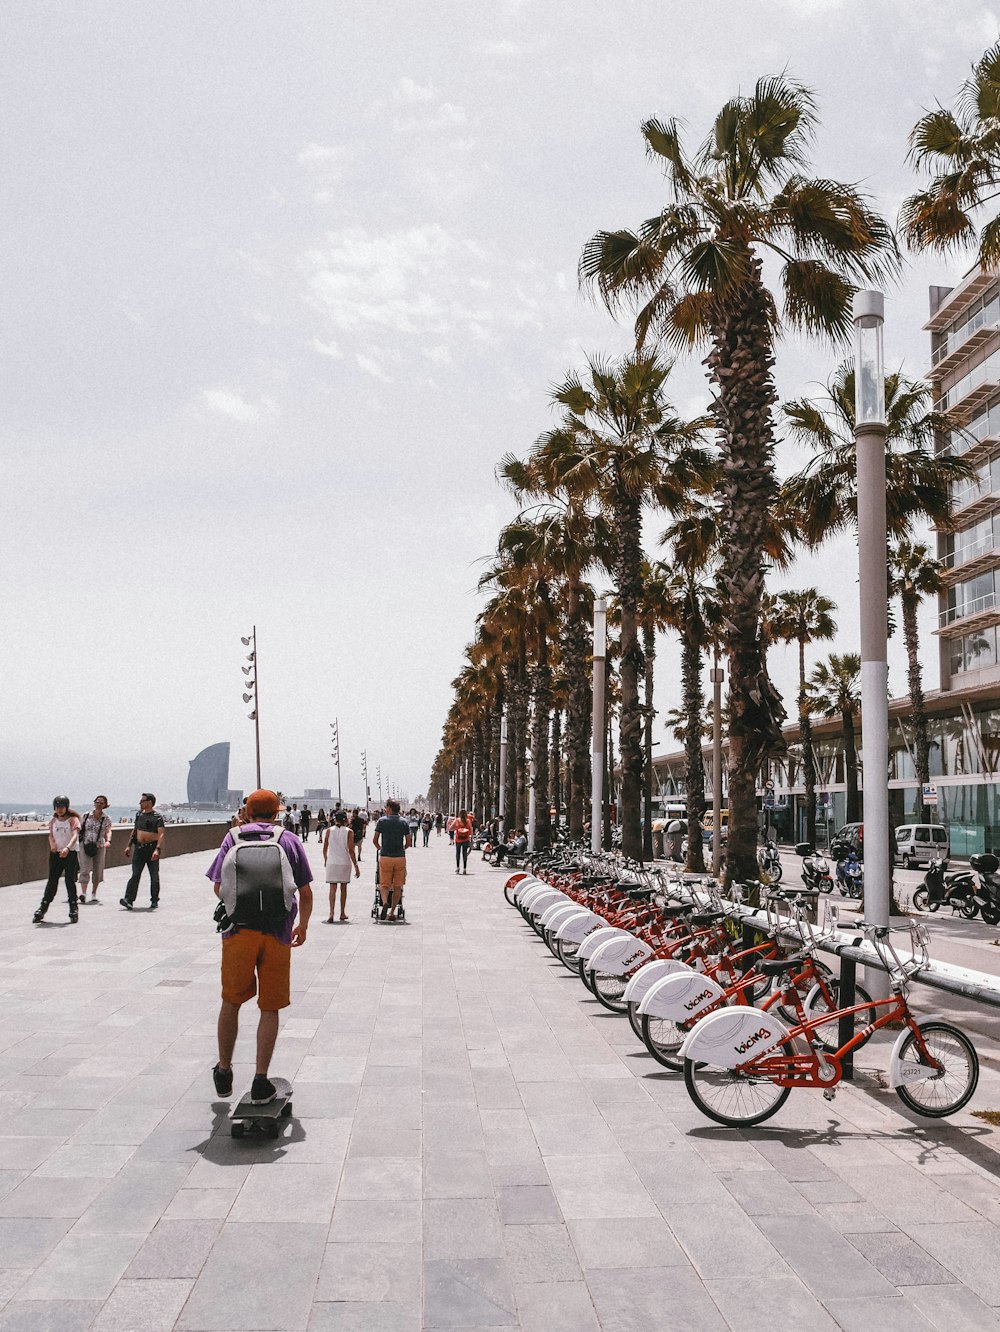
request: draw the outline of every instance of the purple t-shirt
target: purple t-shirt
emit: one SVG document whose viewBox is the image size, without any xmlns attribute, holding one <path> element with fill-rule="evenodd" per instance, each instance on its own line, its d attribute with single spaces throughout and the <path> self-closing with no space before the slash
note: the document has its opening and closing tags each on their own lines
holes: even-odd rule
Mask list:
<svg viewBox="0 0 1000 1332">
<path fill-rule="evenodd" d="M 278 841 L 288 857 L 297 889 L 312 883 L 313 876 L 303 844 L 299 837 L 293 833 L 286 830 L 281 833 Z M 215 885 L 221 882 L 222 867 L 226 854 L 236 842 L 231 830 L 224 839 L 216 856 L 207 872 L 207 876 Z M 297 903 L 290 910 L 283 925 L 272 933 L 281 943 L 291 944 L 292 931 L 297 912 Z M 271 832 L 273 825 L 269 822 L 252 822 L 244 825 L 239 829 L 239 833 L 256 832 L 262 836 Z M 236 932 L 237 926 L 225 932 L 223 938 Z"/>
</svg>

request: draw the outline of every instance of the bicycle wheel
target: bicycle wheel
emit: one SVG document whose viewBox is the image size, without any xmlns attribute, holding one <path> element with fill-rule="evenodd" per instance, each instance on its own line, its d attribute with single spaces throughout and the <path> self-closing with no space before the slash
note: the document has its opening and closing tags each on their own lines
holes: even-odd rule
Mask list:
<svg viewBox="0 0 1000 1332">
<path fill-rule="evenodd" d="M 591 989 L 599 1001 L 609 1010 L 616 1013 L 622 1013 L 626 1011 L 627 1004 L 623 997 L 627 982 L 627 978 L 623 976 L 616 976 L 594 971 L 592 975 L 592 982 Z"/>
<path fill-rule="evenodd" d="M 644 1014 L 640 1017 L 642 1028 L 641 1035 L 647 1050 L 657 1062 L 674 1072 L 683 1072 L 684 1060 L 677 1055 L 686 1033 L 670 1019 Z"/>
<path fill-rule="evenodd" d="M 560 961 L 572 972 L 576 973 L 578 970 L 576 954 L 579 948 L 579 944 L 574 942 L 569 942 L 562 939 L 557 939 L 557 950 Z"/>
<path fill-rule="evenodd" d="M 923 1116 L 938 1118 L 957 1112 L 969 1101 L 977 1086 L 979 1074 L 978 1056 L 969 1038 L 959 1029 L 943 1022 L 919 1022 L 920 1032 L 930 1054 L 942 1065 L 943 1071 L 939 1076 L 895 1087 L 897 1094 L 907 1107 Z M 912 1030 L 907 1036 L 900 1049 L 900 1058 L 915 1063 L 925 1062 Z"/>
<path fill-rule="evenodd" d="M 717 1067 L 684 1059 L 685 1085 L 694 1104 L 709 1118 L 726 1127 L 746 1127 L 761 1123 L 777 1112 L 787 1099 L 792 1089 L 780 1086 L 770 1078 Z M 779 1048 L 789 1058 L 793 1053 L 792 1042 L 784 1041 Z"/>
<path fill-rule="evenodd" d="M 638 1003 L 629 1000 L 627 1012 L 630 1025 L 633 1031 L 639 1040 L 643 1040 L 642 1027 L 642 1016 L 638 1011 Z"/>
</svg>

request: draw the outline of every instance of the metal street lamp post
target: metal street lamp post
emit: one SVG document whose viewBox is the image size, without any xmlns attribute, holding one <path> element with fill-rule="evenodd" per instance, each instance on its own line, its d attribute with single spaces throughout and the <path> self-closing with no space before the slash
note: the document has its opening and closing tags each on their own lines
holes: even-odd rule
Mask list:
<svg viewBox="0 0 1000 1332">
<path fill-rule="evenodd" d="M 593 626 L 593 689 L 592 712 L 592 784 L 591 807 L 591 849 L 596 854 L 602 850 L 602 829 L 605 752 L 605 710 L 607 601 L 603 598 L 597 598 L 594 603 Z"/>
<path fill-rule="evenodd" d="M 508 757 L 508 732 L 507 709 L 504 705 L 501 717 L 498 788 L 498 814 L 502 826 L 504 822 L 506 811 L 505 793 Z"/>
<path fill-rule="evenodd" d="M 254 723 L 255 732 L 256 778 L 257 789 L 261 789 L 261 770 L 259 716 L 258 670 L 257 657 L 256 628 L 254 624 L 250 637 L 241 637 L 242 645 L 252 648 L 247 658 L 249 665 L 242 668 L 242 672 L 246 678 L 244 683 L 243 702 L 253 702 L 253 710 L 248 716 Z"/>
<path fill-rule="evenodd" d="M 341 771 L 339 736 L 339 720 L 336 720 L 330 724 L 332 733 L 331 738 L 332 749 L 331 756 L 336 761 L 337 775 L 337 785 L 338 805 L 342 800 Z"/>
<path fill-rule="evenodd" d="M 716 650 L 715 663 L 710 672 L 710 680 L 713 686 L 713 817 L 712 872 L 717 879 L 721 871 L 722 851 L 722 820 L 721 816 L 722 802 L 722 748 L 721 725 L 721 694 L 724 677 L 724 672 L 718 665 L 718 654 Z"/>
<path fill-rule="evenodd" d="M 885 447 L 886 443 L 885 384 L 883 353 L 884 295 L 877 291 L 858 291 L 854 298 L 855 349 L 855 427 L 859 555 L 862 745 L 864 780 L 865 915 L 875 925 L 888 926 L 891 892 L 888 792 L 887 556 Z M 885 990 L 886 978 L 879 972 L 869 978 Z"/>
</svg>

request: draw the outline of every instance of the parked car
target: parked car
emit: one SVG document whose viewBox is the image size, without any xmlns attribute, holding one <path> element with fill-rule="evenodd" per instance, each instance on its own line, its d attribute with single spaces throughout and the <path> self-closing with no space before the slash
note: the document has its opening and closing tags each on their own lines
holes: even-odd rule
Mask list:
<svg viewBox="0 0 1000 1332">
<path fill-rule="evenodd" d="M 950 855 L 950 840 L 947 828 L 937 824 L 906 824 L 895 828 L 896 853 L 901 860 L 903 867 L 908 869 L 920 864 L 929 864 L 934 860 L 940 858 L 947 859 Z"/>
<path fill-rule="evenodd" d="M 842 842 L 863 861 L 863 822 L 847 823 L 837 832 L 831 840 L 831 849 L 835 843 Z"/>
</svg>

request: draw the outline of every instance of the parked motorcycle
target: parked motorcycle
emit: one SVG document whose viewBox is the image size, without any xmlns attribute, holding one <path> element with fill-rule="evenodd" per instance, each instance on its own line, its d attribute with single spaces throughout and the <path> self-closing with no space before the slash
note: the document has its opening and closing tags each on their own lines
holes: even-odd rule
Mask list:
<svg viewBox="0 0 1000 1332">
<path fill-rule="evenodd" d="M 990 925 L 1000 924 L 1000 861 L 992 852 L 970 857 L 970 865 L 980 878 L 979 891 L 975 894 L 974 899 L 984 921 Z"/>
<path fill-rule="evenodd" d="M 832 892 L 834 884 L 830 871 L 829 862 L 825 856 L 817 852 L 810 843 L 800 843 L 795 846 L 795 854 L 802 858 L 802 876 L 805 887 L 827 893 Z"/>
<path fill-rule="evenodd" d="M 844 842 L 835 842 L 831 845 L 831 854 L 836 857 L 836 882 L 846 896 L 855 899 L 862 899 L 864 890 L 864 870 L 855 848 Z"/>
<path fill-rule="evenodd" d="M 923 881 L 913 893 L 913 907 L 934 913 L 944 906 L 950 907 L 953 913 L 958 912 L 968 919 L 974 919 L 980 909 L 976 897 L 981 888 L 979 876 L 973 869 L 947 872 L 948 858 L 939 857 L 931 861 Z"/>
<path fill-rule="evenodd" d="M 779 856 L 777 842 L 769 837 L 762 846 L 758 848 L 757 855 L 759 879 L 763 884 L 776 885 L 781 882 L 782 874 L 782 868 Z"/>
</svg>

